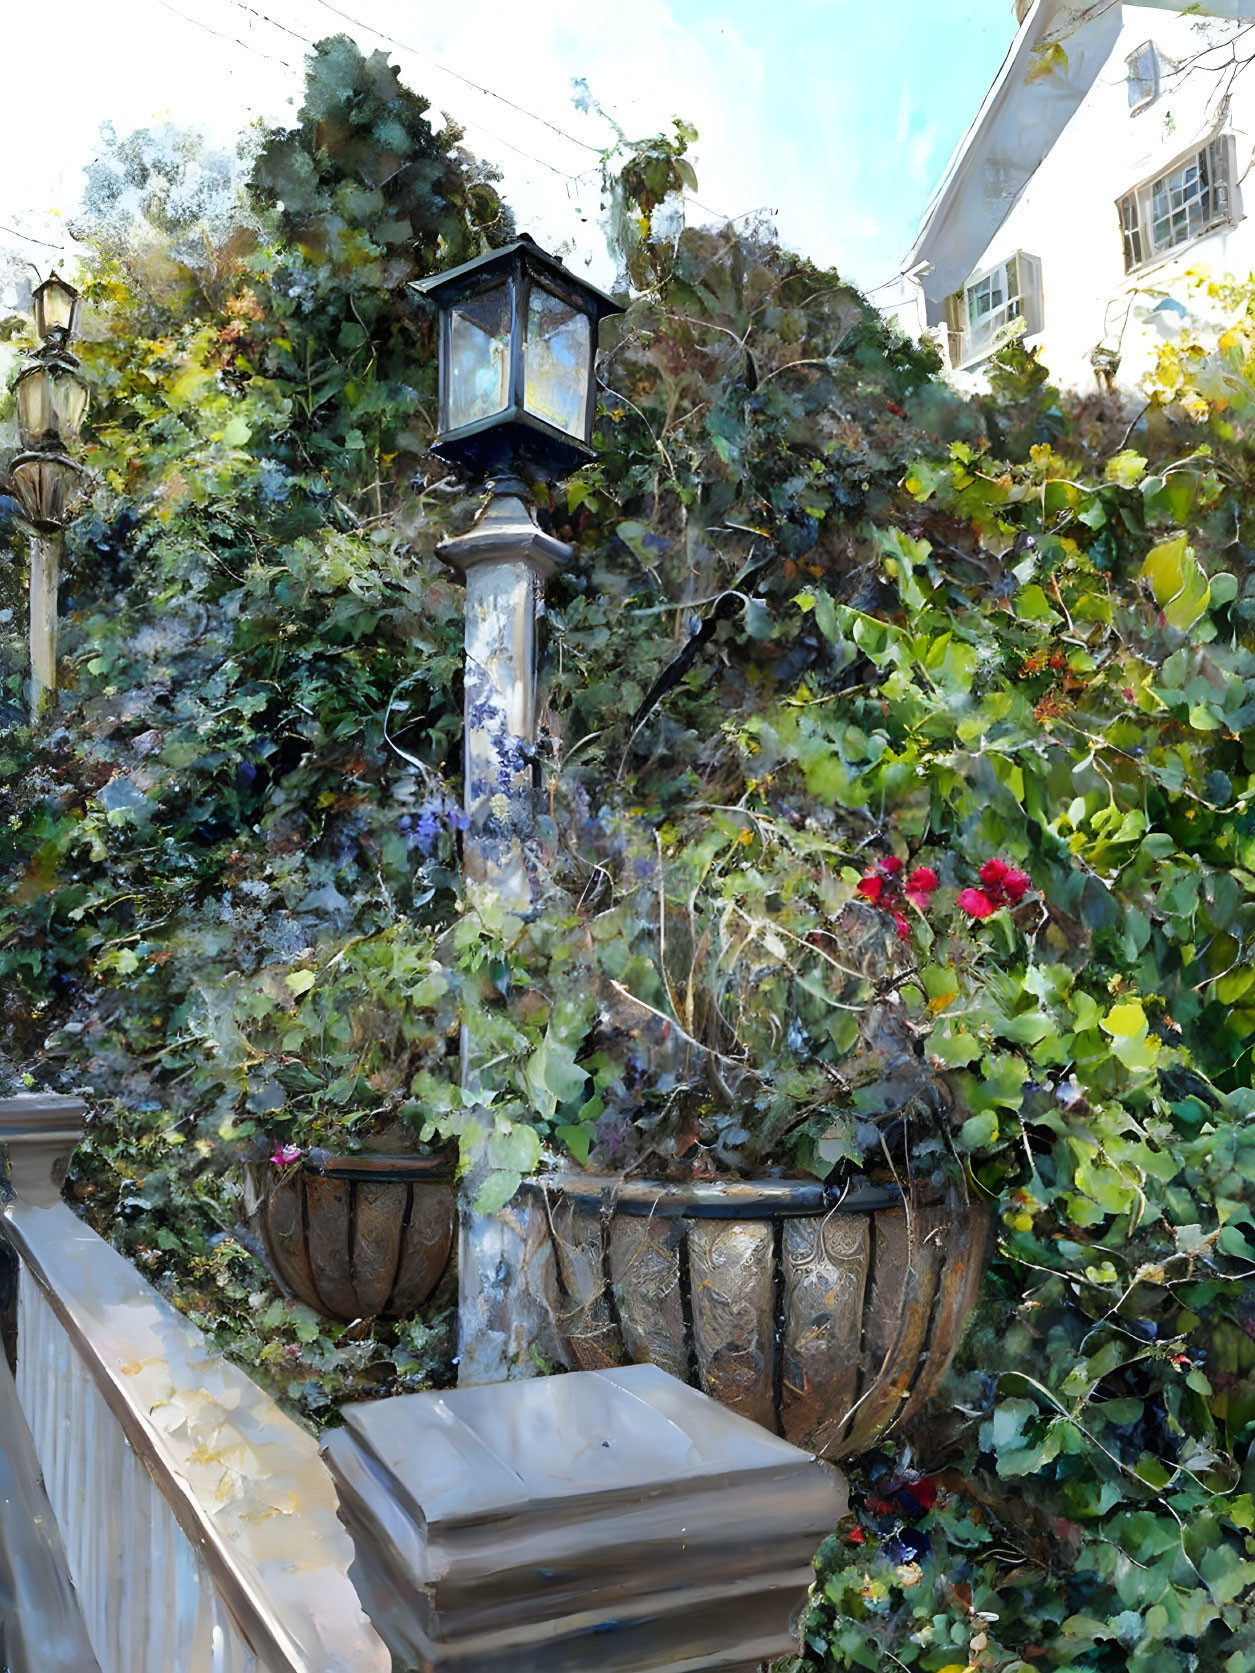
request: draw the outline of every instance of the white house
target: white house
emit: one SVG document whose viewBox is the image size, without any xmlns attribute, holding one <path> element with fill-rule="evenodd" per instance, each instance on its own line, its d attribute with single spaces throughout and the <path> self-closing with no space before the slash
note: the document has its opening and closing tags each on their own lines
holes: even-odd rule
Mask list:
<svg viewBox="0 0 1255 1673">
<path fill-rule="evenodd" d="M 1186 276 L 1200 266 L 1246 278 L 1255 265 L 1255 0 L 1212 0 L 1184 11 L 1184 0 L 1016 0 L 1019 29 L 1005 62 L 931 201 L 894 291 L 879 304 L 910 336 L 933 335 L 959 382 L 972 378 L 1009 334 L 1022 333 L 1064 387 L 1133 386 L 1152 363 L 1156 346 L 1212 307 Z"/>
</svg>

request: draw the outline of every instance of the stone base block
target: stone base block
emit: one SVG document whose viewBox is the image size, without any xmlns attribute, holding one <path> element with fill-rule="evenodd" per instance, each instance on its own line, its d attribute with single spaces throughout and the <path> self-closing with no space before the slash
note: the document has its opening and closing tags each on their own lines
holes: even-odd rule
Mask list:
<svg viewBox="0 0 1255 1673">
<path fill-rule="evenodd" d="M 813 1552 L 847 1508 L 840 1473 L 649 1364 L 615 1369 L 410 1396 L 346 1409 L 346 1427 L 329 1435 L 324 1448 L 357 1553 L 353 1574 L 362 1602 L 400 1666 L 430 1673 L 633 1673 L 740 1668 L 795 1651 L 796 1624 L 809 1587 Z"/>
</svg>

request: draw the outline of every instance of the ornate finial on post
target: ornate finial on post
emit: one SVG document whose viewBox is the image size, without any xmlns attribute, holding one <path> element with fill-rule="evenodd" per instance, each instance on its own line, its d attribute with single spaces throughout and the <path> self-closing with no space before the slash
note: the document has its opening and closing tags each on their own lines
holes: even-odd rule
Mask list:
<svg viewBox="0 0 1255 1673">
<path fill-rule="evenodd" d="M 21 1203 L 45 1208 L 59 1202 L 66 1164 L 81 1139 L 88 1106 L 80 1096 L 35 1092 L 0 1099 L 0 1142 L 7 1150 L 10 1182 L 15 1196 Z"/>
</svg>

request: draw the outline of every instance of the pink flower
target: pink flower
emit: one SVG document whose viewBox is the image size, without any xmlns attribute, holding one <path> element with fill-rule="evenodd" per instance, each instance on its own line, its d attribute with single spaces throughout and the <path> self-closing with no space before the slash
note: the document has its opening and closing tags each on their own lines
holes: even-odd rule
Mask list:
<svg viewBox="0 0 1255 1673">
<path fill-rule="evenodd" d="M 969 888 L 961 891 L 956 898 L 956 906 L 971 917 L 980 921 L 989 917 L 998 909 L 986 893 L 976 889 Z"/>
<path fill-rule="evenodd" d="M 932 892 L 938 885 L 938 876 L 932 868 L 927 866 L 919 866 L 906 878 L 905 893 L 908 901 L 922 911 L 927 910 Z"/>
<path fill-rule="evenodd" d="M 293 1144 L 277 1145 L 270 1158 L 271 1162 L 278 1167 L 285 1168 L 298 1160 L 303 1153 L 301 1147 Z"/>
<path fill-rule="evenodd" d="M 995 857 L 987 861 L 980 869 L 979 876 L 981 883 L 995 888 L 1002 883 L 1010 868 L 1004 860 Z"/>
<path fill-rule="evenodd" d="M 856 891 L 872 904 L 878 904 L 884 885 L 884 879 L 873 872 L 869 872 L 861 879 Z"/>
<path fill-rule="evenodd" d="M 901 872 L 902 862 L 897 856 L 889 855 L 880 859 L 878 865 L 883 872 L 892 877 L 896 877 Z"/>
</svg>

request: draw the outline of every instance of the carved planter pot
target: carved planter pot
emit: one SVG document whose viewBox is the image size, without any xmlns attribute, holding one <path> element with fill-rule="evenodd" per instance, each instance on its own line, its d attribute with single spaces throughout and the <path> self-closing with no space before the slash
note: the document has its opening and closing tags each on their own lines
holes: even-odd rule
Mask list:
<svg viewBox="0 0 1255 1673">
<path fill-rule="evenodd" d="M 913 1414 L 935 1391 L 950 1361 L 982 1276 L 993 1220 L 988 1206 L 965 1200 L 959 1192 L 904 1200 L 871 1189 L 842 1199 L 817 1182 L 784 1180 L 675 1184 L 564 1175 L 534 1185 L 545 1193 L 557 1268 L 559 1334 L 572 1366 L 583 1370 L 649 1360 L 796 1444 L 831 1459 L 855 1453 Z"/>
<path fill-rule="evenodd" d="M 271 1166 L 250 1169 L 250 1216 L 278 1280 L 299 1299 L 326 1316 L 345 1322 L 378 1316 L 403 1317 L 413 1312 L 434 1290 L 448 1266 L 457 1218 L 453 1166 L 448 1157 L 362 1152 L 342 1156 L 312 1149 L 300 1162 L 279 1170 Z"/>
</svg>

